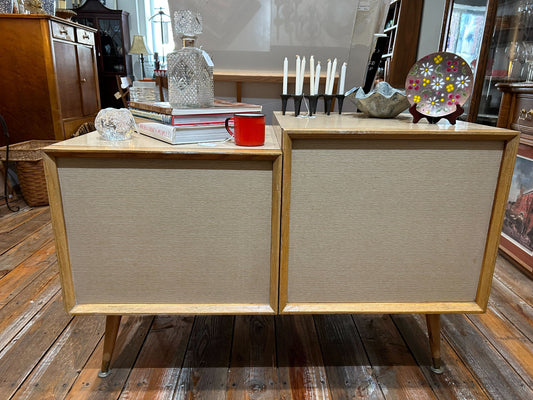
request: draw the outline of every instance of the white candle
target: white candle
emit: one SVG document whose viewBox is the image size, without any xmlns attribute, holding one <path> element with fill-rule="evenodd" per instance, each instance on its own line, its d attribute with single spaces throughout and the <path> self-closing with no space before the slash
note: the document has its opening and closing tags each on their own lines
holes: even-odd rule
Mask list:
<svg viewBox="0 0 533 400">
<path fill-rule="evenodd" d="M 314 57 L 312 54 L 310 57 L 310 80 L 309 84 L 310 88 L 310 95 L 314 95 L 316 94 L 314 90 L 314 67 L 315 69 L 314 61 Z"/>
<path fill-rule="evenodd" d="M 302 59 L 301 65 L 300 84 L 300 89 L 299 91 L 301 95 L 303 92 L 303 85 L 305 72 L 306 60 L 305 55 Z"/>
<path fill-rule="evenodd" d="M 288 61 L 287 57 L 285 57 L 283 65 L 283 95 L 287 95 L 288 74 Z"/>
<path fill-rule="evenodd" d="M 295 91 L 295 95 L 299 95 L 301 93 L 298 93 L 300 76 L 301 70 L 300 71 L 301 66 L 301 62 L 300 57 L 298 54 L 296 57 L 296 74 Z"/>
<path fill-rule="evenodd" d="M 59 0 L 58 3 L 59 3 L 58 6 L 59 9 L 66 9 L 66 1 L 64 0 Z"/>
<path fill-rule="evenodd" d="M 340 81 L 338 90 L 338 94 L 344 94 L 345 79 L 346 73 L 347 64 L 348 63 L 344 62 L 341 68 Z"/>
<path fill-rule="evenodd" d="M 332 65 L 331 70 L 330 79 L 329 90 L 328 94 L 331 95 L 333 91 L 333 88 L 335 79 L 337 64 L 337 59 L 335 58 Z"/>
<path fill-rule="evenodd" d="M 316 67 L 315 80 L 314 88 L 315 90 L 315 94 L 318 94 L 319 86 L 320 79 L 321 67 L 320 61 L 319 60 Z"/>
<path fill-rule="evenodd" d="M 325 93 L 326 95 L 330 94 L 329 91 L 329 86 L 331 71 L 331 61 L 332 60 L 328 59 L 326 75 L 325 89 Z"/>
</svg>

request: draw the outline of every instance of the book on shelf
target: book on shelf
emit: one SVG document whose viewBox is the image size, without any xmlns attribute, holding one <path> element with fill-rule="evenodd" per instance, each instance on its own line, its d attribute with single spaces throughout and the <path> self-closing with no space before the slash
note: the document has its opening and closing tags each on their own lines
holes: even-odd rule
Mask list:
<svg viewBox="0 0 533 400">
<path fill-rule="evenodd" d="M 229 139 L 230 137 L 226 130 L 224 125 L 202 125 L 174 126 L 156 122 L 141 122 L 137 124 L 139 133 L 172 144 L 186 144 L 204 142 L 223 141 Z"/>
<path fill-rule="evenodd" d="M 196 108 L 173 109 L 168 102 L 138 102 L 130 101 L 129 106 L 133 115 L 151 119 L 177 126 L 195 124 L 224 124 L 225 119 L 232 116 L 236 113 L 258 113 L 262 111 L 262 106 L 244 103 L 239 103 L 231 102 L 219 99 L 215 99 L 214 106 L 210 107 Z"/>
</svg>

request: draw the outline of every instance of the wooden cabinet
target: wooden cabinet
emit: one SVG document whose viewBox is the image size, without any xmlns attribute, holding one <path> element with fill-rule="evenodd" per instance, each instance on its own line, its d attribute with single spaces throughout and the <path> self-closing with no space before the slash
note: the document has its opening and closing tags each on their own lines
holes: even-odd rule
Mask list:
<svg viewBox="0 0 533 400">
<path fill-rule="evenodd" d="M 411 116 L 392 119 L 359 118 L 349 115 L 318 115 L 310 121 L 274 112 L 274 128 L 281 138 L 283 157 L 283 181 L 280 261 L 279 313 L 378 313 L 411 312 L 417 313 L 482 312 L 486 309 L 501 228 L 501 223 L 518 142 L 517 132 L 458 121 L 456 125 L 413 123 Z"/>
<path fill-rule="evenodd" d="M 2 92 L 0 99 L 0 111 L 7 123 L 12 143 L 33 139 L 54 139 L 61 140 L 70 137 L 84 122 L 93 121 L 100 107 L 94 43 L 94 30 L 59 18 L 43 15 L 0 14 L 0 68 L 2 72 L 0 76 L 0 85 Z"/>
<path fill-rule="evenodd" d="M 532 67 L 529 54 L 533 51 L 533 21 L 531 17 L 533 10 L 533 4 L 519 0 L 510 0 L 500 1 L 494 0 L 472 1 L 467 6 L 464 1 L 448 0 L 445 10 L 445 17 L 441 40 L 441 50 L 459 54 L 470 63 L 474 74 L 474 79 L 471 98 L 465 106 L 465 113 L 468 121 L 501 126 L 498 115 L 503 93 L 496 88 L 499 83 L 510 84 L 525 81 Z"/>
<path fill-rule="evenodd" d="M 404 88 L 406 77 L 411 67 L 417 60 L 417 45 L 418 41 L 423 0 L 392 0 L 388 11 L 384 33 L 388 36 L 388 42 L 385 53 L 382 57 L 382 63 L 381 65 L 384 70 L 384 78 L 392 87 Z"/>
<path fill-rule="evenodd" d="M 516 164 L 506 209 L 502 233 L 500 240 L 500 250 L 516 265 L 522 269 L 533 278 L 533 209 L 529 206 L 533 197 L 533 186 L 531 179 L 533 172 L 533 82 L 523 82 L 519 83 L 501 83 L 496 86 L 502 93 L 502 99 L 498 117 L 498 127 L 514 129 L 520 131 L 520 142 Z"/>
<path fill-rule="evenodd" d="M 228 141 L 208 147 L 197 144 L 173 146 L 135 133 L 130 141 L 117 142 L 111 147 L 94 132 L 46 147 L 45 165 L 64 301 L 67 311 L 73 314 L 107 314 L 101 376 L 107 376 L 121 314 L 175 314 L 400 313 L 478 313 L 486 311 L 501 228 L 501 221 L 518 143 L 517 132 L 458 121 L 457 125 L 412 124 L 412 118 L 372 119 L 351 115 L 319 115 L 310 120 L 274 112 L 275 126 L 267 128 L 264 147 L 240 147 Z M 440 369 L 440 315 L 429 315 L 427 321 L 434 369 Z M 145 200 L 147 189 L 154 207 L 147 207 Z"/>
<path fill-rule="evenodd" d="M 128 53 L 130 47 L 129 26 L 128 18 L 130 13 L 120 10 L 113 10 L 106 7 L 96 0 L 87 0 L 81 7 L 74 9 L 77 14 L 73 19 L 79 23 L 97 29 L 95 40 L 96 42 L 98 73 L 102 106 L 103 108 L 110 107 L 119 108 L 123 106 L 120 98 L 116 99 L 114 95 L 117 91 L 116 76 L 132 76 L 132 70 L 131 57 Z"/>
</svg>

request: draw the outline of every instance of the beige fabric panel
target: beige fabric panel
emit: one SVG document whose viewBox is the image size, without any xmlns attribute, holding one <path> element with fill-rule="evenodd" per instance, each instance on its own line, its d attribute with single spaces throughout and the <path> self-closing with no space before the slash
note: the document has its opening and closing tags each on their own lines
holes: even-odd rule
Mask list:
<svg viewBox="0 0 533 400">
<path fill-rule="evenodd" d="M 272 183 L 272 161 L 218 161 L 58 158 L 58 166 L 68 242 L 77 304 L 106 303 L 157 303 L 161 304 L 228 303 L 269 304 Z"/>
<path fill-rule="evenodd" d="M 396 302 L 471 301 L 475 299 L 503 147 L 503 142 L 453 141 L 379 141 L 295 140 L 293 144 L 290 203 L 288 282 L 288 302 Z"/>
</svg>

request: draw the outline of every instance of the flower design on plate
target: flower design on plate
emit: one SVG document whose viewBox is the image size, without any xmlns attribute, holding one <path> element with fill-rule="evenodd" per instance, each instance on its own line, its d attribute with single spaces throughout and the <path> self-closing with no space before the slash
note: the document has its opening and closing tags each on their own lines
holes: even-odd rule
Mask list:
<svg viewBox="0 0 533 400">
<path fill-rule="evenodd" d="M 466 88 L 470 83 L 470 79 L 468 76 L 462 75 L 456 78 L 456 85 L 461 88 Z"/>
<path fill-rule="evenodd" d="M 432 85 L 431 87 L 436 90 L 440 90 L 444 85 L 444 80 L 438 77 L 434 78 L 431 84 Z"/>
<path fill-rule="evenodd" d="M 405 85 L 407 97 L 411 105 L 416 104 L 416 109 L 424 115 L 436 117 L 447 115 L 455 111 L 457 104 L 461 106 L 467 101 L 471 94 L 473 77 L 471 69 L 466 61 L 456 54 L 444 52 L 439 52 L 427 55 L 415 63 L 407 76 Z"/>
<path fill-rule="evenodd" d="M 421 71 L 422 75 L 426 76 L 430 76 L 432 74 L 433 70 L 434 67 L 428 62 L 423 64 L 422 63 Z"/>
</svg>

